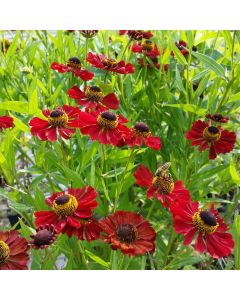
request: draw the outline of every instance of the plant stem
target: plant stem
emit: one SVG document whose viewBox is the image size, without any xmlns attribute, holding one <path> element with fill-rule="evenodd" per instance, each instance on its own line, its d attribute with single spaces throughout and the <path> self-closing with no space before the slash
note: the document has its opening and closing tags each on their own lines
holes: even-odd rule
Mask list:
<svg viewBox="0 0 240 300">
<path fill-rule="evenodd" d="M 163 266 L 164 267 L 166 267 L 169 253 L 170 253 L 172 246 L 173 243 L 175 239 L 175 233 L 173 227 L 171 227 L 171 229 L 170 233 L 167 247 L 164 261 Z"/>
<path fill-rule="evenodd" d="M 78 241 L 77 242 L 78 249 L 81 255 L 81 261 L 82 263 L 86 270 L 87 269 L 88 271 L 88 267 L 86 258 L 85 254 L 85 250 L 80 240 Z"/>
<path fill-rule="evenodd" d="M 149 219 L 151 215 L 156 203 L 155 198 L 154 200 L 153 198 L 152 203 L 149 209 L 146 219 Z"/>
</svg>

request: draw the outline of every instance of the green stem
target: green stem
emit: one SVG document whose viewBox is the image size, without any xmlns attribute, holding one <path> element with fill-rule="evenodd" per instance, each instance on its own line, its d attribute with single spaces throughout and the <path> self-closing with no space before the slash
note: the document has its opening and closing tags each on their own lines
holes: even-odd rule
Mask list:
<svg viewBox="0 0 240 300">
<path fill-rule="evenodd" d="M 163 267 L 166 267 L 169 253 L 170 253 L 172 246 L 173 243 L 175 239 L 175 234 L 174 229 L 172 226 L 169 237 L 168 244 L 166 251 L 165 258 L 164 260 Z"/>
<path fill-rule="evenodd" d="M 155 198 L 154 200 L 153 198 L 152 203 L 148 212 L 146 219 L 148 220 L 150 217 L 154 208 L 156 203 Z"/>
<path fill-rule="evenodd" d="M 86 269 L 88 270 L 88 266 L 85 254 L 85 250 L 80 240 L 78 241 L 77 242 L 78 250 L 79 250 L 81 257 L 81 261 L 83 265 L 85 268 Z"/>
<path fill-rule="evenodd" d="M 104 79 L 104 85 L 106 82 L 107 76 L 109 72 L 110 71 L 106 71 Z"/>
</svg>

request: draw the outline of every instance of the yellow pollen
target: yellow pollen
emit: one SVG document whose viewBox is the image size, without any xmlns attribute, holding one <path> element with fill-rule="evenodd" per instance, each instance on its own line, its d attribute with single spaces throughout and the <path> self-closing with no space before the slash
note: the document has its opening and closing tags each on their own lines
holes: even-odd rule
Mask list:
<svg viewBox="0 0 240 300">
<path fill-rule="evenodd" d="M 154 47 L 154 46 L 153 42 L 149 40 L 144 40 L 146 41 L 142 42 L 142 49 L 146 51 L 152 51 Z"/>
<path fill-rule="evenodd" d="M 215 226 L 211 226 L 205 223 L 202 219 L 200 215 L 201 211 L 200 209 L 199 211 L 194 214 L 192 218 L 193 223 L 196 229 L 201 232 L 205 234 L 213 234 L 217 229 L 219 225 L 218 222 Z"/>
<path fill-rule="evenodd" d="M 97 122 L 100 126 L 111 129 L 116 128 L 118 125 L 118 118 L 115 120 L 109 120 L 102 117 L 101 114 L 97 117 Z"/>
<path fill-rule="evenodd" d="M 103 64 L 107 69 L 114 68 L 117 66 L 117 62 L 113 59 L 109 58 L 105 58 L 103 62 Z"/>
<path fill-rule="evenodd" d="M 86 89 L 85 93 L 88 99 L 92 101 L 97 102 L 101 101 L 103 98 L 103 93 L 100 91 L 95 90 L 88 86 Z"/>
<path fill-rule="evenodd" d="M 160 192 L 163 194 L 169 194 L 173 191 L 174 187 L 174 182 L 171 176 L 169 175 L 165 175 L 167 176 L 156 176 L 154 177 L 152 182 L 154 189 L 156 189 L 160 188 Z"/>
<path fill-rule="evenodd" d="M 51 126 L 58 127 L 63 127 L 67 125 L 68 121 L 68 115 L 64 112 L 63 114 L 55 117 L 51 117 L 51 115 L 48 119 L 48 121 Z"/>
<path fill-rule="evenodd" d="M 70 215 L 71 215 L 74 213 L 78 206 L 78 202 L 76 198 L 72 195 L 68 194 L 69 199 L 68 202 L 61 204 L 57 204 L 57 202 L 56 202 L 58 198 L 64 195 L 64 193 L 54 200 L 53 205 L 53 209 L 56 214 L 60 217 L 64 217 Z"/>
<path fill-rule="evenodd" d="M 139 136 L 145 138 L 149 137 L 151 134 L 151 132 L 150 131 L 146 132 L 148 131 L 141 131 L 137 129 L 134 127 L 130 130 L 132 130 L 132 132 L 135 136 Z"/>
<path fill-rule="evenodd" d="M 4 263 L 8 258 L 10 254 L 10 250 L 8 245 L 5 242 L 1 241 L 0 242 L 0 265 Z"/>
<path fill-rule="evenodd" d="M 209 142 L 211 142 L 219 140 L 220 136 L 221 136 L 221 132 L 219 131 L 215 133 L 211 133 L 209 130 L 209 127 L 206 127 L 203 132 L 203 137 Z"/>
</svg>

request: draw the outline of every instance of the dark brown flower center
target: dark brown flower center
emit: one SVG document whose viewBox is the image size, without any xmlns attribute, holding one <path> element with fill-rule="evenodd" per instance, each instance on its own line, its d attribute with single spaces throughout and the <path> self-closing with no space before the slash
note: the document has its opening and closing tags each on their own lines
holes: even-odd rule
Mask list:
<svg viewBox="0 0 240 300">
<path fill-rule="evenodd" d="M 110 129 L 115 128 L 118 126 L 118 120 L 117 116 L 113 113 L 108 111 L 103 111 L 105 112 L 100 113 L 97 119 L 97 122 L 100 126 L 105 127 Z"/>
<path fill-rule="evenodd" d="M 217 127 L 211 126 L 207 128 L 209 129 L 208 130 L 210 134 L 216 134 L 220 131 L 219 130 Z"/>
<path fill-rule="evenodd" d="M 99 87 L 95 86 L 90 86 L 92 87 L 89 87 L 91 91 L 96 92 L 101 92 L 101 89 Z"/>
<path fill-rule="evenodd" d="M 203 132 L 203 136 L 208 142 L 212 142 L 216 141 L 220 138 L 221 134 L 220 130 L 217 127 L 213 126 L 208 126 L 210 127 L 206 127 Z"/>
<path fill-rule="evenodd" d="M 76 57 L 73 57 L 69 59 L 67 63 L 67 66 L 74 68 L 81 68 L 81 64 L 80 60 Z"/>
<path fill-rule="evenodd" d="M 67 114 L 63 111 L 59 109 L 54 109 L 50 114 L 50 118 L 49 116 L 48 121 L 51 126 L 58 127 L 62 127 L 66 126 L 67 122 L 68 122 L 68 118 Z"/>
<path fill-rule="evenodd" d="M 152 41 L 150 40 L 145 40 L 142 44 L 142 49 L 148 51 L 152 51 L 154 47 L 154 45 Z"/>
<path fill-rule="evenodd" d="M 86 88 L 85 93 L 88 99 L 89 100 L 94 102 L 98 102 L 102 100 L 104 96 L 100 88 L 96 86 L 89 86 L 87 87 Z"/>
<path fill-rule="evenodd" d="M 0 242 L 0 265 L 6 261 L 10 254 L 10 249 L 9 247 L 5 242 L 1 241 Z"/>
<path fill-rule="evenodd" d="M 98 30 L 79 30 L 79 31 L 85 38 L 89 38 L 93 37 L 97 34 Z"/>
<path fill-rule="evenodd" d="M 205 210 L 200 212 L 200 217 L 204 222 L 206 224 L 210 226 L 215 226 L 217 225 L 217 221 L 215 215 L 210 212 Z"/>
<path fill-rule="evenodd" d="M 76 198 L 72 195 L 68 194 L 69 195 L 63 194 L 55 199 L 53 203 L 53 209 L 58 216 L 60 217 L 64 217 L 70 215 L 72 215 L 78 207 L 78 202 Z"/>
<path fill-rule="evenodd" d="M 117 237 L 120 242 L 129 244 L 134 242 L 135 241 L 137 237 L 137 233 L 136 229 L 133 225 L 129 224 L 124 224 L 119 226 L 116 233 Z"/>
<path fill-rule="evenodd" d="M 101 113 L 101 117 L 107 120 L 112 121 L 116 121 L 117 119 L 116 115 L 114 113 L 107 111 Z"/>
<path fill-rule="evenodd" d="M 62 195 L 57 198 L 56 197 L 55 203 L 58 205 L 62 205 L 68 202 L 69 202 L 69 195 L 63 194 L 65 195 Z"/>
<path fill-rule="evenodd" d="M 46 229 L 42 229 L 44 230 L 39 230 L 34 237 L 34 244 L 39 247 L 39 246 L 48 245 L 51 241 L 54 235 L 52 232 Z"/>
<path fill-rule="evenodd" d="M 142 122 L 137 122 L 134 127 L 136 129 L 142 132 L 149 132 L 149 127 L 147 126 L 148 125 Z"/>
<path fill-rule="evenodd" d="M 62 110 L 56 109 L 54 110 L 50 113 L 50 117 L 55 118 L 59 117 L 65 114 L 64 113 Z"/>
<path fill-rule="evenodd" d="M 116 60 L 109 58 L 105 58 L 102 62 L 106 69 L 109 69 L 114 68 L 118 65 L 117 64 Z"/>
</svg>

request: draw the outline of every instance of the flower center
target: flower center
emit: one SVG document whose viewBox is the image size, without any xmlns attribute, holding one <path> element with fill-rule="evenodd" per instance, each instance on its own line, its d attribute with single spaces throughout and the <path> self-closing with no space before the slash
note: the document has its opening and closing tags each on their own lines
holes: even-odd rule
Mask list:
<svg viewBox="0 0 240 300">
<path fill-rule="evenodd" d="M 66 126 L 68 121 L 68 117 L 66 113 L 63 111 L 59 109 L 55 109 L 50 113 L 50 117 L 48 119 L 49 124 L 52 126 L 57 127 L 61 127 Z"/>
<path fill-rule="evenodd" d="M 89 38 L 93 37 L 97 34 L 98 30 L 79 30 L 79 31 L 85 38 Z"/>
<path fill-rule="evenodd" d="M 5 242 L 1 241 L 0 242 L 0 265 L 4 263 L 8 258 L 10 254 L 10 250 L 8 245 Z"/>
<path fill-rule="evenodd" d="M 154 47 L 154 45 L 152 41 L 150 40 L 145 40 L 142 44 L 142 49 L 148 51 L 152 51 Z"/>
<path fill-rule="evenodd" d="M 103 111 L 105 112 L 100 113 L 97 118 L 97 122 L 100 126 L 108 128 L 116 128 L 118 125 L 118 119 L 114 113 L 107 111 Z"/>
<path fill-rule="evenodd" d="M 137 40 L 142 40 L 143 36 L 143 32 L 144 34 L 143 30 L 128 30 L 128 33 L 127 33 L 132 39 Z"/>
<path fill-rule="evenodd" d="M 212 234 L 215 232 L 219 225 L 215 216 L 210 212 L 206 210 L 201 211 L 200 209 L 199 211 L 194 214 L 192 218 L 193 223 L 196 229 L 201 232 L 207 234 Z"/>
<path fill-rule="evenodd" d="M 146 138 L 150 136 L 151 134 L 151 133 L 148 126 L 146 126 L 148 125 L 142 122 L 137 122 L 132 129 L 133 134 L 139 136 Z"/>
<path fill-rule="evenodd" d="M 55 199 L 53 203 L 53 209 L 58 216 L 60 217 L 64 217 L 70 215 L 71 215 L 74 213 L 78 206 L 78 202 L 76 198 L 72 195 L 68 194 L 69 195 L 63 194 Z"/>
<path fill-rule="evenodd" d="M 100 88 L 96 86 L 91 86 L 89 87 L 89 86 L 87 87 L 85 92 L 87 97 L 90 101 L 97 102 L 101 101 L 103 98 L 103 94 Z"/>
<path fill-rule="evenodd" d="M 161 176 L 155 176 L 153 179 L 152 184 L 155 190 L 159 189 L 160 193 L 163 194 L 169 194 L 173 191 L 174 187 L 174 182 L 171 176 L 166 174 L 167 175 Z"/>
<path fill-rule="evenodd" d="M 76 57 L 73 57 L 69 59 L 67 63 L 67 66 L 74 68 L 78 68 L 81 69 L 81 64 L 80 60 Z"/>
<path fill-rule="evenodd" d="M 39 230 L 34 237 L 34 244 L 39 247 L 41 246 L 48 245 L 51 241 L 54 236 L 54 234 L 50 231 L 46 229 L 42 229 L 44 230 Z"/>
<path fill-rule="evenodd" d="M 119 226 L 116 233 L 117 237 L 120 242 L 129 244 L 134 242 L 137 238 L 137 231 L 135 227 L 133 225 L 129 224 L 124 224 Z"/>
<path fill-rule="evenodd" d="M 209 142 L 211 142 L 219 140 L 219 139 L 221 135 L 221 133 L 217 127 L 211 126 L 210 127 L 206 127 L 203 132 L 203 137 Z"/>
<path fill-rule="evenodd" d="M 118 65 L 117 64 L 116 60 L 109 58 L 105 58 L 102 62 L 106 69 L 109 69 L 114 68 Z"/>
</svg>

